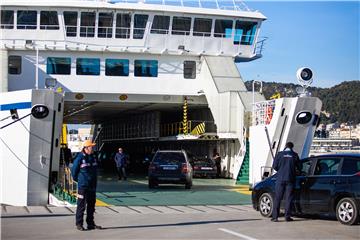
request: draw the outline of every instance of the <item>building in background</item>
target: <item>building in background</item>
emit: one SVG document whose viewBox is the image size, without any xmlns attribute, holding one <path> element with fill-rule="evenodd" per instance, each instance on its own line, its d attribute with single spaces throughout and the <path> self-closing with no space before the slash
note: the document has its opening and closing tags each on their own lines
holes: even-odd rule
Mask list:
<svg viewBox="0 0 360 240">
<path fill-rule="evenodd" d="M 72 152 L 73 153 L 80 152 L 81 150 L 82 142 L 86 140 L 92 139 L 91 129 L 90 127 L 88 128 L 83 128 L 73 129 L 69 130 L 68 135 L 68 146 Z"/>
</svg>

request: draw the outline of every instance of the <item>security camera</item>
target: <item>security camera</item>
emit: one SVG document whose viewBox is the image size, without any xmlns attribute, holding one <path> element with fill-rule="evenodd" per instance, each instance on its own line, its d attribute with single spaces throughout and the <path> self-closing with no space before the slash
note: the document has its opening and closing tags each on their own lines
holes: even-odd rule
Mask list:
<svg viewBox="0 0 360 240">
<path fill-rule="evenodd" d="M 301 85 L 309 86 L 312 83 L 313 79 L 313 73 L 311 69 L 306 67 L 304 67 L 299 69 L 298 69 L 296 74 L 297 78 Z"/>
</svg>

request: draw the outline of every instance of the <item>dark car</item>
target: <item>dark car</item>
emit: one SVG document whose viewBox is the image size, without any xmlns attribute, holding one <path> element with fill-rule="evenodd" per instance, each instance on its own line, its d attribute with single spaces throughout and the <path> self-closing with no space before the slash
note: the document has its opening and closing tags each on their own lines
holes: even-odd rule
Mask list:
<svg viewBox="0 0 360 240">
<path fill-rule="evenodd" d="M 187 155 L 185 151 L 181 150 L 177 150 L 167 151 L 163 150 L 161 151 L 157 151 L 152 160 L 149 166 L 148 177 L 148 182 L 149 188 L 153 188 L 161 184 L 169 183 L 172 184 L 185 184 L 185 189 L 190 189 L 192 186 L 192 182 L 193 172 Z"/>
<path fill-rule="evenodd" d="M 308 158 L 301 160 L 301 171 L 296 178 L 294 203 L 293 208 L 294 213 L 300 215 L 325 214 L 331 216 L 335 216 L 341 223 L 349 225 L 355 224 L 359 221 L 360 205 L 360 154 L 335 154 L 333 155 L 325 155 Z M 259 211 L 264 217 L 271 217 L 273 209 L 276 174 L 259 183 L 254 186 L 252 193 L 252 203 L 254 208 Z"/>
<path fill-rule="evenodd" d="M 217 168 L 215 163 L 214 160 L 207 158 L 200 158 L 192 160 L 193 172 L 194 177 L 198 177 L 196 176 L 203 177 L 208 177 L 215 178 L 217 174 Z"/>
</svg>

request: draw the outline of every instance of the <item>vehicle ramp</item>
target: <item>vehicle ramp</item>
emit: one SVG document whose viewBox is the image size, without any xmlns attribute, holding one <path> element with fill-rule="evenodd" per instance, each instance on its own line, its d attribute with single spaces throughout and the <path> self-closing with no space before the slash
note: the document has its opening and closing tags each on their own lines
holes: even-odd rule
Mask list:
<svg viewBox="0 0 360 240">
<path fill-rule="evenodd" d="M 203 88 L 201 92 L 205 94 L 207 101 L 217 127 L 217 133 L 220 139 L 227 139 L 226 151 L 226 158 L 228 163 L 229 177 L 236 178 L 240 169 L 246 150 L 245 142 L 246 130 L 249 125 L 249 120 L 253 98 L 253 94 L 247 90 L 235 63 L 233 57 L 214 57 L 206 56 L 202 58 L 201 73 L 201 84 Z M 254 93 L 255 101 L 264 100 L 264 97 L 258 93 Z"/>
</svg>

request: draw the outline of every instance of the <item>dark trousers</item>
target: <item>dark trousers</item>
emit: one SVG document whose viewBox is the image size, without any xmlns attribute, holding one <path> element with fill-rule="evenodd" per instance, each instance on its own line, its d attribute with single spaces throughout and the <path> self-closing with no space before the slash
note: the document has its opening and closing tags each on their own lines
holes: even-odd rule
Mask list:
<svg viewBox="0 0 360 240">
<path fill-rule="evenodd" d="M 126 173 L 126 170 L 124 166 L 120 167 L 117 167 L 117 173 L 120 180 L 123 176 L 124 180 L 128 179 L 127 178 Z"/>
<path fill-rule="evenodd" d="M 284 181 L 286 182 L 276 182 L 275 189 L 275 196 L 274 207 L 272 215 L 272 218 L 278 218 L 280 210 L 280 207 L 281 201 L 285 196 L 285 218 L 287 218 L 291 217 L 291 209 L 293 198 L 293 192 L 294 184 L 291 182 Z"/>
<path fill-rule="evenodd" d="M 217 177 L 220 177 L 221 175 L 221 166 L 220 162 L 218 163 L 216 163 L 217 171 Z"/>
<path fill-rule="evenodd" d="M 86 208 L 87 213 L 86 220 L 87 225 L 95 225 L 94 221 L 94 217 L 96 198 L 96 191 L 92 190 L 87 190 L 79 189 L 78 192 L 77 206 L 76 213 L 76 225 L 83 225 L 83 220 L 85 208 Z"/>
</svg>

